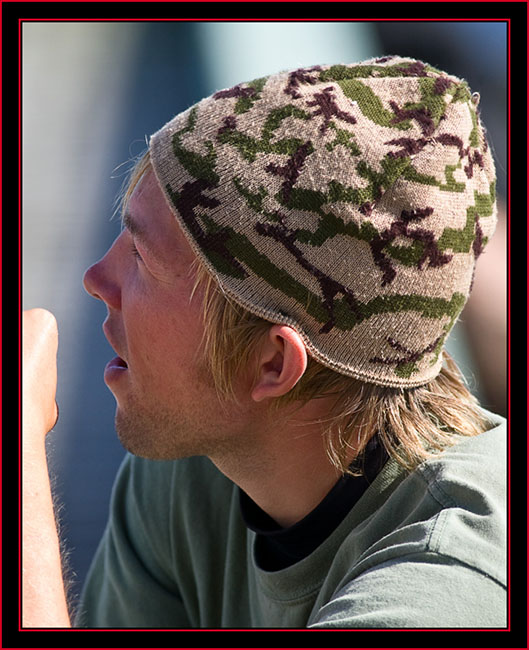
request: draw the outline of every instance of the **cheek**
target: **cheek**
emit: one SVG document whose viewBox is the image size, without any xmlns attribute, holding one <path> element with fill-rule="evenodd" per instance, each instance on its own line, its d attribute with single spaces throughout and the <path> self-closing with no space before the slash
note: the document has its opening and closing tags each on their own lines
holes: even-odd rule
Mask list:
<svg viewBox="0 0 529 650">
<path fill-rule="evenodd" d="M 203 330 L 201 314 L 194 300 L 189 305 L 189 292 L 172 291 L 136 294 L 136 298 L 123 305 L 123 314 L 131 365 L 136 364 L 145 379 L 162 388 L 173 378 L 177 378 L 191 371 L 197 351 L 201 349 L 202 334 Z"/>
</svg>

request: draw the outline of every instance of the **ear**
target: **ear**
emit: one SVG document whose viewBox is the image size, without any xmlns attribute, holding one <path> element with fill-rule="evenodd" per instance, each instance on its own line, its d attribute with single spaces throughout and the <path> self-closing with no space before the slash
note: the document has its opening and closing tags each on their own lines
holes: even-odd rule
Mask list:
<svg viewBox="0 0 529 650">
<path fill-rule="evenodd" d="M 303 375 L 307 365 L 307 354 L 305 346 L 299 334 L 289 326 L 283 325 L 274 325 L 269 330 L 258 359 L 258 367 L 257 380 L 252 389 L 252 399 L 257 402 L 270 398 L 279 397 L 289 392 Z"/>
</svg>

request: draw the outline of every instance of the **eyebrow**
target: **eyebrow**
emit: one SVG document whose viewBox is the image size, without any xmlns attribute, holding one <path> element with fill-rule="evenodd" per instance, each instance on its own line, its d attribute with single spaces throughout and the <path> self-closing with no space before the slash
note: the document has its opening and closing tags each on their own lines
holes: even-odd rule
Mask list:
<svg viewBox="0 0 529 650">
<path fill-rule="evenodd" d="M 139 225 L 133 218 L 129 212 L 125 212 L 122 217 L 122 226 L 127 229 L 130 233 L 140 241 L 147 250 L 153 257 L 155 256 L 151 242 L 149 240 L 146 230 Z"/>
<path fill-rule="evenodd" d="M 145 238 L 145 232 L 133 219 L 129 212 L 125 212 L 122 217 L 122 226 L 128 230 L 134 235 L 141 239 Z"/>
</svg>

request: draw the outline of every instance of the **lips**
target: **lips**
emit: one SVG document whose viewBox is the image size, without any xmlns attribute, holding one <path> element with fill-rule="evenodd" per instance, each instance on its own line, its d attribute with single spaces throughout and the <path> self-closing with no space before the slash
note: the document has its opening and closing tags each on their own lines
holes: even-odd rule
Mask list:
<svg viewBox="0 0 529 650">
<path fill-rule="evenodd" d="M 116 357 L 108 362 L 104 370 L 104 381 L 113 391 L 116 390 L 129 375 L 128 366 L 121 357 Z"/>
<path fill-rule="evenodd" d="M 128 368 L 128 367 L 127 363 L 119 356 L 117 357 L 111 361 L 111 364 L 115 367 Z"/>
</svg>

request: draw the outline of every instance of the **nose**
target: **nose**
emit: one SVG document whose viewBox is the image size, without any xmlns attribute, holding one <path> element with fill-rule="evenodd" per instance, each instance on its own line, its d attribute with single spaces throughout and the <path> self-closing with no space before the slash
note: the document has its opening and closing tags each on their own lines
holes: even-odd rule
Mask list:
<svg viewBox="0 0 529 650">
<path fill-rule="evenodd" d="M 83 285 L 86 291 L 95 298 L 105 302 L 107 306 L 116 309 L 120 309 L 121 299 L 121 294 L 117 277 L 117 270 L 114 266 L 112 254 L 116 241 L 114 244 L 100 260 L 91 266 L 85 271 L 83 279 Z"/>
</svg>

